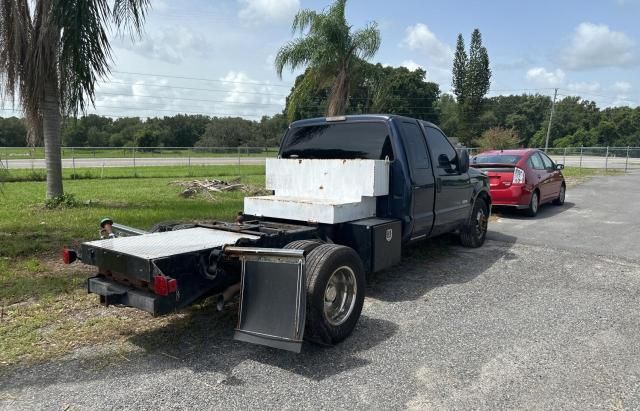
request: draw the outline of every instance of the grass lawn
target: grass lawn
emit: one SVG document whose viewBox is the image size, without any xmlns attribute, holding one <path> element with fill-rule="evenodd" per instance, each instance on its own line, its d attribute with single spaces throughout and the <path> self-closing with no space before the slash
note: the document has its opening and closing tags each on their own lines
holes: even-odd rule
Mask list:
<svg viewBox="0 0 640 411">
<path fill-rule="evenodd" d="M 99 306 L 97 296 L 86 294 L 85 281 L 95 268 L 79 264 L 65 266 L 60 262 L 59 251 L 64 245 L 73 245 L 98 237 L 98 223 L 101 217 L 108 216 L 120 223 L 145 229 L 161 221 L 231 220 L 242 207 L 243 192 L 220 193 L 214 200 L 202 196 L 191 199 L 180 198 L 181 187 L 170 185 L 172 181 L 190 179 L 185 167 L 144 167 L 137 170 L 146 178 L 132 178 L 132 169 L 109 169 L 109 178 L 101 178 L 92 171 L 79 170 L 86 178 L 65 181 L 65 191 L 72 194 L 83 204 L 74 208 L 50 210 L 44 207 L 45 184 L 40 181 L 24 181 L 4 183 L 0 200 L 0 368 L 13 364 L 49 360 L 70 352 L 79 347 L 97 344 L 113 344 L 117 347 L 125 347 L 132 336 L 156 330 L 161 339 L 174 338 L 162 331 L 169 323 L 187 333 L 200 331 L 204 334 L 210 333 L 210 320 L 197 320 L 219 316 L 211 304 L 204 303 L 171 315 L 154 318 L 138 309 Z M 192 176 L 225 179 L 230 179 L 238 173 L 235 166 L 192 167 Z M 260 187 L 264 186 L 264 166 L 242 166 L 242 182 Z M 570 182 L 579 182 L 593 175 L 603 174 L 603 170 L 595 170 L 567 168 L 564 173 Z M 11 171 L 13 176 L 29 177 L 29 170 L 21 174 Z M 447 248 L 429 247 L 444 253 Z"/>
<path fill-rule="evenodd" d="M 94 295 L 87 295 L 84 285 L 86 279 L 95 269 L 81 264 L 66 266 L 60 263 L 59 250 L 65 245 L 76 245 L 82 241 L 98 238 L 98 223 L 101 217 L 108 216 L 120 223 L 145 229 L 161 221 L 231 220 L 242 207 L 243 192 L 219 193 L 212 201 L 208 196 L 186 199 L 178 196 L 183 188 L 168 184 L 173 181 L 190 179 L 181 170 L 165 167 L 161 169 L 141 170 L 157 177 L 71 180 L 65 180 L 65 191 L 74 195 L 81 205 L 74 208 L 48 210 L 43 201 L 45 187 L 43 182 L 12 182 L 3 184 L 0 200 L 0 366 L 23 361 L 44 360 L 66 353 L 78 346 L 126 338 L 130 333 L 160 326 L 184 314 L 175 314 L 167 317 L 155 318 L 137 310 L 100 307 Z M 242 170 L 242 182 L 262 188 L 264 184 L 264 167 L 245 166 Z M 208 178 L 231 179 L 237 168 L 218 166 L 196 174 Z M 125 176 L 129 170 L 121 170 Z"/>
</svg>

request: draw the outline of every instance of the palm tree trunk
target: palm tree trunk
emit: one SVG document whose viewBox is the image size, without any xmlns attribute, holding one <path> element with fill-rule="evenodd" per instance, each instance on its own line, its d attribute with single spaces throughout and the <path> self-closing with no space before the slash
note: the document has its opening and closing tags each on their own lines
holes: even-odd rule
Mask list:
<svg viewBox="0 0 640 411">
<path fill-rule="evenodd" d="M 60 127 L 61 121 L 60 108 L 57 90 L 54 82 L 50 82 L 45 88 L 45 95 L 42 106 L 43 136 L 45 149 L 46 177 L 47 186 L 46 197 L 50 198 L 63 195 L 62 170 L 61 147 L 60 135 L 61 133 Z"/>
<path fill-rule="evenodd" d="M 349 83 L 348 72 L 345 66 L 338 73 L 330 92 L 329 99 L 326 111 L 326 116 L 336 116 L 345 114 L 349 95 Z"/>
</svg>

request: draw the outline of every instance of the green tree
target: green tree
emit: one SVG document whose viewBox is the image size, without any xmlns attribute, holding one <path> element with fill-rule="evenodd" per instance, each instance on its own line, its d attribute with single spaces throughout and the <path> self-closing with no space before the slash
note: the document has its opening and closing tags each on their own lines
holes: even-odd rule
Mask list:
<svg viewBox="0 0 640 411">
<path fill-rule="evenodd" d="M 11 117 L 7 118 L 0 118 L 0 147 L 9 147 L 26 146 L 26 137 L 27 131 L 23 120 L 16 117 Z"/>
<path fill-rule="evenodd" d="M 61 158 L 60 153 L 61 117 L 63 113 L 73 115 L 94 101 L 95 85 L 97 79 L 104 77 L 108 73 L 111 53 L 108 35 L 109 26 L 114 25 L 119 29 L 128 28 L 132 35 L 140 32 L 150 0 L 0 0 L 0 82 L 4 98 L 13 101 L 17 100 L 24 111 L 32 144 L 44 139 L 47 177 L 47 198 L 63 195 Z"/>
<path fill-rule="evenodd" d="M 483 132 L 481 138 L 477 140 L 477 146 L 483 150 L 488 150 L 492 149 L 496 150 L 518 148 L 520 141 L 517 132 L 512 129 L 507 129 L 499 127 L 493 127 Z"/>
<path fill-rule="evenodd" d="M 380 45 L 380 34 L 376 23 L 371 23 L 362 29 L 352 31 L 345 18 L 346 0 L 336 0 L 324 13 L 306 9 L 299 11 L 293 20 L 292 29 L 294 33 L 299 32 L 302 36 L 286 44 L 278 51 L 275 61 L 276 72 L 281 78 L 283 69 L 288 66 L 293 70 L 303 66 L 307 67 L 303 79 L 297 84 L 290 98 L 288 117 L 292 119 L 297 106 L 304 96 L 316 89 L 331 86 L 325 113 L 328 116 L 344 114 L 348 103 L 350 88 L 350 83 L 354 62 L 360 59 L 368 59 L 374 56 Z"/>
<path fill-rule="evenodd" d="M 461 34 L 458 35 L 452 71 L 452 83 L 453 91 L 456 96 L 462 125 L 460 132 L 460 137 L 465 144 L 469 144 L 474 136 L 483 128 L 478 124 L 477 119 L 482 113 L 484 98 L 490 88 L 491 74 L 489 58 L 487 50 L 482 44 L 482 37 L 480 32 L 477 28 L 472 32 L 468 56 L 464 49 L 464 40 Z"/>
<path fill-rule="evenodd" d="M 453 92 L 456 97 L 458 102 L 464 102 L 465 100 L 466 72 L 467 74 L 468 57 L 465 48 L 464 39 L 462 34 L 458 34 L 456 46 L 456 51 L 454 57 L 452 76 L 452 84 Z"/>
</svg>

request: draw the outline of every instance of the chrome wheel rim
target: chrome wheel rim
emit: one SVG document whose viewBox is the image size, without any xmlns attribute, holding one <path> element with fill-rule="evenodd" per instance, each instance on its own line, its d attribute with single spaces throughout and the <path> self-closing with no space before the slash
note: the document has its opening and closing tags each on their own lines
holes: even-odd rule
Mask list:
<svg viewBox="0 0 640 411">
<path fill-rule="evenodd" d="M 479 209 L 476 215 L 475 223 L 475 227 L 476 235 L 479 237 L 483 235 L 487 228 L 487 220 L 488 220 L 485 214 L 484 208 L 480 208 L 482 209 Z"/>
<path fill-rule="evenodd" d="M 531 207 L 533 212 L 537 212 L 538 206 L 538 197 L 537 193 L 534 193 L 532 197 L 531 203 Z"/>
<path fill-rule="evenodd" d="M 344 323 L 350 316 L 355 306 L 357 290 L 356 276 L 353 270 L 347 266 L 341 266 L 334 271 L 328 281 L 325 289 L 324 298 L 324 316 L 327 322 L 334 326 L 338 326 Z"/>
</svg>

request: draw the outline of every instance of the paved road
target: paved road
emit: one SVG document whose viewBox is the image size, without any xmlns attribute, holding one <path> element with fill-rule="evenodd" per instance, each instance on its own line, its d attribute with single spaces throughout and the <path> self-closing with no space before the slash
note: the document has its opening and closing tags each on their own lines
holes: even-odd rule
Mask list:
<svg viewBox="0 0 640 411">
<path fill-rule="evenodd" d="M 232 341 L 233 315 L 208 308 L 190 313 L 188 328 L 176 323 L 161 330 L 131 337 L 131 352 L 125 352 L 126 360 L 105 346 L 81 350 L 61 361 L 4 372 L 0 377 L 0 405 L 7 409 L 202 408 L 231 409 L 398 409 L 403 408 L 426 409 L 639 409 L 640 403 L 640 264 L 637 207 L 640 190 L 640 174 L 595 179 L 569 191 L 564 209 L 544 207 L 535 221 L 507 214 L 492 224 L 490 239 L 482 249 L 471 250 L 458 247 L 447 238 L 410 248 L 402 265 L 373 277 L 363 315 L 353 336 L 335 348 L 308 346 L 298 355 Z"/>
<path fill-rule="evenodd" d="M 190 163 L 192 165 L 237 165 L 239 161 L 238 157 L 193 157 L 190 159 L 186 157 L 178 157 L 174 158 L 136 158 L 135 163 L 136 167 L 152 166 L 186 166 Z M 135 161 L 131 158 L 79 158 L 77 159 L 63 159 L 62 164 L 63 168 L 73 168 L 75 163 L 75 168 L 120 167 L 133 167 Z M 14 160 L 7 160 L 2 162 L 10 169 L 31 168 L 45 168 L 45 164 L 44 159 L 19 159 Z M 261 165 L 265 163 L 265 158 L 255 157 L 240 157 L 240 163 L 246 165 Z"/>
<path fill-rule="evenodd" d="M 640 159 L 631 159 L 627 161 L 624 157 L 610 158 L 605 162 L 605 157 L 587 156 L 571 156 L 551 155 L 555 162 L 563 163 L 567 166 L 590 168 L 607 168 L 626 169 L 640 169 Z M 188 157 L 177 157 L 175 158 L 136 158 L 135 162 L 137 167 L 150 166 L 186 166 L 190 160 L 191 165 L 238 165 L 238 157 L 192 157 L 189 161 Z M 72 168 L 74 161 L 77 168 L 86 167 L 92 168 L 101 167 L 133 167 L 133 158 L 80 158 L 73 160 L 68 158 L 63 160 L 63 168 Z M 9 169 L 28 168 L 45 168 L 44 159 L 16 159 L 2 161 Z M 254 157 L 240 157 L 241 164 L 253 165 L 258 164 L 264 164 L 264 158 Z"/>
</svg>

